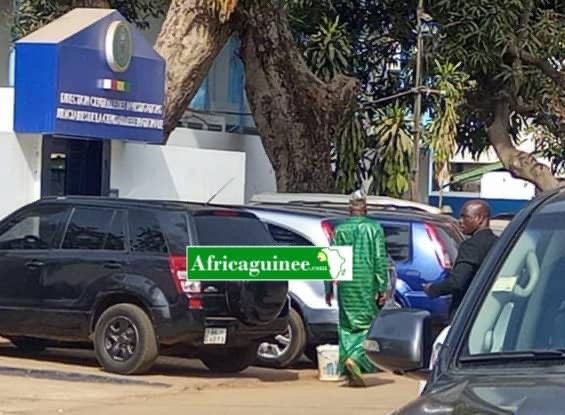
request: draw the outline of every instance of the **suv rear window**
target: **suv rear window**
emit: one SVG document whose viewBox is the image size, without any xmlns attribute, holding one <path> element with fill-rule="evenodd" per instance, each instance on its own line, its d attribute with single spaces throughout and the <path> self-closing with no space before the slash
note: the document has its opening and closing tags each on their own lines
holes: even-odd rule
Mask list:
<svg viewBox="0 0 565 415">
<path fill-rule="evenodd" d="M 130 244 L 132 252 L 155 253 L 162 253 L 182 255 L 186 250 L 186 246 L 189 245 L 189 237 L 187 219 L 187 214 L 183 211 L 177 211 L 171 210 L 157 211 L 138 209 L 130 209 L 129 214 L 130 238 Z"/>
<path fill-rule="evenodd" d="M 174 211 L 166 212 L 168 211 L 159 213 L 158 217 L 168 246 L 171 253 L 180 255 L 185 253 L 187 245 L 189 245 L 189 238 L 187 220 L 187 216 L 185 212 Z"/>
<path fill-rule="evenodd" d="M 212 214 L 199 214 L 193 216 L 197 234 L 198 241 L 200 245 L 260 245 L 273 246 L 275 243 L 266 226 L 257 218 L 235 214 L 227 216 Z"/>
<path fill-rule="evenodd" d="M 153 253 L 168 253 L 168 249 L 164 235 L 157 217 L 151 210 L 131 209 L 129 212 L 130 245 L 132 252 Z"/>
</svg>

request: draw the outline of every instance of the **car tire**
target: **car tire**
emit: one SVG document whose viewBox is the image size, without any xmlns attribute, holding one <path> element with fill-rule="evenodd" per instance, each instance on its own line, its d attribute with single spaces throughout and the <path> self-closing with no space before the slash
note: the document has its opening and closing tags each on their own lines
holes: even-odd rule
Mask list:
<svg viewBox="0 0 565 415">
<path fill-rule="evenodd" d="M 9 337 L 9 339 L 14 346 L 19 350 L 26 353 L 38 353 L 44 351 L 46 347 L 45 342 L 40 339 L 38 339 L 27 337 Z"/>
<path fill-rule="evenodd" d="M 286 348 L 278 356 L 272 356 L 267 353 L 263 353 L 260 348 L 257 357 L 258 363 L 262 366 L 277 368 L 287 368 L 297 361 L 303 355 L 306 344 L 306 332 L 304 323 L 301 316 L 295 309 L 291 308 L 289 312 L 288 325 L 288 338 L 284 339 L 290 342 Z M 269 347 L 276 348 L 279 346 L 269 342 L 265 349 Z"/>
<path fill-rule="evenodd" d="M 133 304 L 117 304 L 106 309 L 97 321 L 94 332 L 94 347 L 97 360 L 104 369 L 109 372 L 123 375 L 140 374 L 147 371 L 153 365 L 159 354 L 155 331 L 150 319 L 143 309 Z"/>
<path fill-rule="evenodd" d="M 254 363 L 257 353 L 258 345 L 249 345 L 249 346 L 206 351 L 200 355 L 200 359 L 207 368 L 212 372 L 227 373 L 237 373 L 246 369 Z"/>
</svg>

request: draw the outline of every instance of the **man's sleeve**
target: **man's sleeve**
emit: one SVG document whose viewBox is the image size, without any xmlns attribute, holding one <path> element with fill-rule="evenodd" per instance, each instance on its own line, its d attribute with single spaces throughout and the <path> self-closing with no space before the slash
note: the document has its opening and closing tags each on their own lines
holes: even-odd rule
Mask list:
<svg viewBox="0 0 565 415">
<path fill-rule="evenodd" d="M 463 293 L 467 288 L 480 265 L 480 251 L 476 240 L 467 240 L 461 244 L 454 266 L 445 279 L 441 282 L 431 285 L 429 291 L 430 297 L 434 298 L 444 295 L 459 293 Z"/>
<path fill-rule="evenodd" d="M 386 249 L 385 236 L 382 226 L 377 225 L 374 237 L 374 276 L 377 282 L 377 292 L 382 293 L 386 292 L 388 288 L 388 257 Z"/>
</svg>

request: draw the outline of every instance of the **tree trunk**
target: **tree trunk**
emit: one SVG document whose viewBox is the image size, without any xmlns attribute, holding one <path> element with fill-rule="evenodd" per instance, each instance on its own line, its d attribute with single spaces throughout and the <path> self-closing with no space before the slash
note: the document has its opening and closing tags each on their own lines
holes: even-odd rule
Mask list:
<svg viewBox="0 0 565 415">
<path fill-rule="evenodd" d="M 540 163 L 531 155 L 515 148 L 511 140 L 509 133 L 509 128 L 510 108 L 508 102 L 498 102 L 494 114 L 494 119 L 488 130 L 489 140 L 493 146 L 500 160 L 504 166 L 513 176 L 521 178 L 534 184 L 542 191 L 548 190 L 559 186 L 559 182 L 553 175 L 548 167 Z"/>
<path fill-rule="evenodd" d="M 227 41 L 233 30 L 231 22 L 221 23 L 218 16 L 207 0 L 173 0 L 155 45 L 155 49 L 167 61 L 167 78 L 164 128 L 166 140 L 174 129 L 206 76 L 215 58 Z"/>
<path fill-rule="evenodd" d="M 330 139 L 340 129 L 353 107 L 357 83 L 353 78 L 341 76 L 326 84 L 310 71 L 298 50 L 290 32 L 285 12 L 279 0 L 270 0 L 266 6 L 249 9 L 241 25 L 242 53 L 246 74 L 246 92 L 255 121 L 265 149 L 275 171 L 279 192 L 334 192 L 334 183 L 330 161 Z"/>
</svg>

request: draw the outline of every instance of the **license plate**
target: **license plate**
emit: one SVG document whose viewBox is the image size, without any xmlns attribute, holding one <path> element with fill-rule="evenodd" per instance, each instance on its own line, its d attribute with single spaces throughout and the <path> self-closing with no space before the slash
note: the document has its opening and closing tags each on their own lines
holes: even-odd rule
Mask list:
<svg viewBox="0 0 565 415">
<path fill-rule="evenodd" d="M 223 328 L 206 328 L 204 335 L 204 344 L 225 344 L 227 336 L 227 329 Z"/>
</svg>

